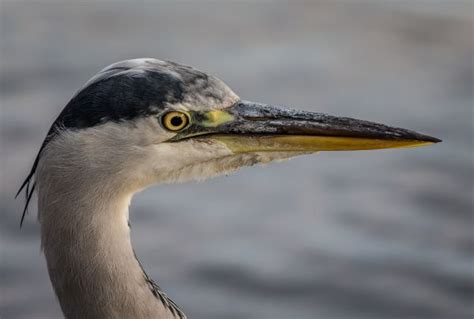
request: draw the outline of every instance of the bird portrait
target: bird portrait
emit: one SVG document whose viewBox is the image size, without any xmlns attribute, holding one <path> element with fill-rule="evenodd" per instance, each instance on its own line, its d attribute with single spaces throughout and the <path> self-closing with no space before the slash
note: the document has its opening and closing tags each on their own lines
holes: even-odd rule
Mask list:
<svg viewBox="0 0 474 319">
<path fill-rule="evenodd" d="M 441 142 L 437 138 L 409 130 L 368 121 L 249 101 L 241 97 L 217 77 L 183 64 L 151 58 L 141 58 L 117 62 L 101 70 L 76 92 L 53 123 L 19 192 L 26 194 L 26 202 L 21 220 L 23 222 L 32 199 L 32 193 L 37 192 L 42 251 L 46 259 L 49 276 L 65 318 L 156 318 L 161 319 L 186 318 L 185 310 L 179 307 L 179 294 L 170 298 L 146 272 L 137 257 L 132 247 L 129 208 L 133 195 L 153 185 L 206 179 L 233 172 L 241 168 L 326 151 L 357 151 L 426 146 Z"/>
</svg>

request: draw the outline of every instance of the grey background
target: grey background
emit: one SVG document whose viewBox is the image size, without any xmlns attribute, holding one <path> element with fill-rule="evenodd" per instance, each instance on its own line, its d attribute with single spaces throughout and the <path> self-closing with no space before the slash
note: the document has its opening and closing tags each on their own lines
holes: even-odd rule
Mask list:
<svg viewBox="0 0 474 319">
<path fill-rule="evenodd" d="M 219 76 L 245 99 L 371 120 L 422 131 L 443 139 L 444 143 L 427 148 L 370 152 L 323 153 L 257 168 L 245 168 L 233 176 L 216 178 L 207 182 L 153 187 L 136 196 L 131 206 L 132 234 L 137 253 L 147 270 L 191 318 L 333 318 L 472 318 L 474 293 L 473 250 L 473 3 L 469 1 L 415 1 L 239 2 L 235 1 L 143 2 L 139 1 L 107 2 L 0 1 L 1 187 L 0 318 L 57 318 L 61 315 L 48 279 L 40 247 L 35 208 L 20 231 L 19 223 L 22 200 L 12 200 L 15 192 L 28 170 L 51 123 L 76 90 L 98 70 L 115 61 L 136 57 L 156 57 L 186 63 Z"/>
</svg>

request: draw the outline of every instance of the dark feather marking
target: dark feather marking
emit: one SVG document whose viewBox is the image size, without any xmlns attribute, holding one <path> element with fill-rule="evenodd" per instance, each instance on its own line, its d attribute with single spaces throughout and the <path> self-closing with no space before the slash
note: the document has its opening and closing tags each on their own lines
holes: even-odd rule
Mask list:
<svg viewBox="0 0 474 319">
<path fill-rule="evenodd" d="M 171 62 L 164 62 L 151 59 L 146 59 L 140 64 L 128 61 L 124 61 L 103 70 L 75 95 L 62 111 L 51 127 L 45 139 L 42 144 L 29 173 L 20 187 L 15 197 L 25 190 L 25 203 L 20 223 L 21 228 L 36 186 L 35 175 L 42 152 L 48 143 L 64 129 L 82 129 L 92 127 L 110 121 L 117 122 L 133 119 L 140 116 L 151 116 L 167 105 L 182 102 L 188 94 L 202 93 L 207 94 L 206 90 L 214 85 L 206 74 L 190 67 Z M 223 96 L 215 96 L 216 100 Z"/>
<path fill-rule="evenodd" d="M 160 287 L 155 281 L 148 276 L 143 267 L 141 263 L 137 257 L 135 251 L 134 252 L 135 257 L 143 273 L 145 281 L 148 286 L 155 297 L 160 300 L 167 309 L 172 313 L 174 317 L 181 319 L 185 319 L 187 318 L 183 311 L 179 307 Z"/>
<path fill-rule="evenodd" d="M 15 197 L 16 199 L 23 189 L 25 189 L 25 203 L 20 222 L 20 228 L 21 228 L 25 217 L 28 212 L 29 202 L 30 204 L 36 185 L 36 183 L 34 179 L 36 170 L 38 165 L 41 153 L 49 141 L 57 134 L 58 126 L 56 123 L 60 119 L 58 118 L 50 129 L 45 139 L 42 144 L 38 153 L 35 159 L 32 167 L 29 173 L 16 194 Z"/>
</svg>

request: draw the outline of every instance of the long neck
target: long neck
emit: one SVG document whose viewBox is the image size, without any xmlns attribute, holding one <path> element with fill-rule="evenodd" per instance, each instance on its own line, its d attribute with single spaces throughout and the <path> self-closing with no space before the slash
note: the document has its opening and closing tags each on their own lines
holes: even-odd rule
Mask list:
<svg viewBox="0 0 474 319">
<path fill-rule="evenodd" d="M 131 244 L 128 220 L 128 208 L 132 194 L 124 192 L 116 192 L 106 187 L 94 187 L 94 183 L 70 183 L 66 185 L 58 180 L 54 181 L 39 182 L 39 213 L 41 225 L 42 245 L 46 257 L 49 275 L 66 318 L 179 318 L 184 316 L 157 286 L 147 277 L 136 258 Z"/>
</svg>

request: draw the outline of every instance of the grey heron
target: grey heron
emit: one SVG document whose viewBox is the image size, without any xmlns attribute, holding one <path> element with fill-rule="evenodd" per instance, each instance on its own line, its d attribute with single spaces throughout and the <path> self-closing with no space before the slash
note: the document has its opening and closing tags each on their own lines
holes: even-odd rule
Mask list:
<svg viewBox="0 0 474 319">
<path fill-rule="evenodd" d="M 72 98 L 52 125 L 41 147 L 31 170 L 18 193 L 25 192 L 26 202 L 21 221 L 22 223 L 34 191 L 38 194 L 38 216 L 41 227 L 41 244 L 46 258 L 49 275 L 63 312 L 66 318 L 186 318 L 179 308 L 145 272 L 135 255 L 130 239 L 129 206 L 132 196 L 137 192 L 154 184 L 200 180 L 234 171 L 241 167 L 290 158 L 294 156 L 322 151 L 347 151 L 420 146 L 440 142 L 439 139 L 411 131 L 366 121 L 296 110 L 242 100 L 218 78 L 181 64 L 149 58 L 123 61 L 110 65 L 91 78 Z"/>
</svg>

